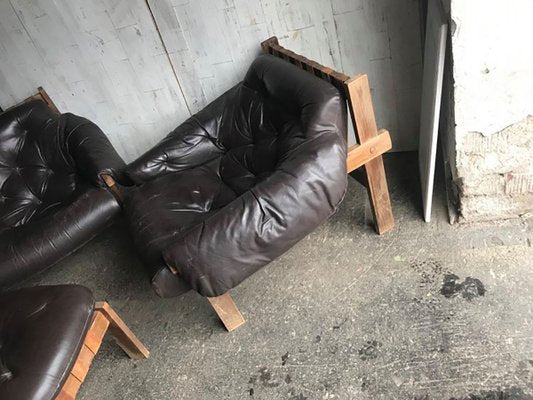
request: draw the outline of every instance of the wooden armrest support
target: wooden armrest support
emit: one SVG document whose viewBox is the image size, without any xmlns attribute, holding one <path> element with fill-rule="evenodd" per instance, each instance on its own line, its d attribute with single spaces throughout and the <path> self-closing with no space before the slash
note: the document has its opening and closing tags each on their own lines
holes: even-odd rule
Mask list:
<svg viewBox="0 0 533 400">
<path fill-rule="evenodd" d="M 107 187 L 111 189 L 116 186 L 116 183 L 112 176 L 105 174 L 101 174 L 101 176 L 103 180 Z"/>
<path fill-rule="evenodd" d="M 383 154 L 392 148 L 392 144 L 390 135 L 388 131 L 384 129 L 378 131 L 378 135 L 369 139 L 363 143 L 350 146 L 347 153 L 347 172 L 349 173 L 362 166 L 371 160 Z"/>
<path fill-rule="evenodd" d="M 119 345 L 130 357 L 135 359 L 148 358 L 149 352 L 107 302 L 96 302 L 93 319 L 74 365 L 55 400 L 75 400 L 78 392 L 87 375 L 90 366 L 94 358 L 100 347 L 105 334 L 109 330 Z"/>
<path fill-rule="evenodd" d="M 102 174 L 100 175 L 108 189 L 112 192 L 116 199 L 121 203 L 123 199 L 120 191 L 113 177 L 107 174 Z"/>
<path fill-rule="evenodd" d="M 173 275 L 179 275 L 179 273 L 178 269 L 174 266 L 167 264 L 167 268 L 170 270 Z"/>
</svg>

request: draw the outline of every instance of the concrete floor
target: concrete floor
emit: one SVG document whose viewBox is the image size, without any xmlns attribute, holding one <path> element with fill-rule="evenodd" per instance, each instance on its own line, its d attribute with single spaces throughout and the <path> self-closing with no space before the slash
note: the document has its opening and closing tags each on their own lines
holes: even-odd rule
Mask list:
<svg viewBox="0 0 533 400">
<path fill-rule="evenodd" d="M 80 283 L 92 288 L 97 299 L 107 299 L 152 352 L 149 360 L 131 362 L 110 339 L 106 339 L 79 394 L 79 399 L 270 399 L 377 399 L 460 400 L 533 399 L 533 233 L 530 221 L 523 220 L 479 225 L 448 225 L 443 193 L 437 193 L 432 224 L 422 222 L 415 160 L 412 154 L 390 156 L 386 162 L 396 221 L 395 231 L 379 237 L 368 224 L 368 207 L 362 187 L 351 179 L 347 198 L 336 215 L 275 262 L 255 274 L 234 290 L 233 295 L 248 323 L 232 333 L 225 332 L 206 300 L 194 292 L 175 299 L 159 299 L 152 290 L 122 222 L 47 272 L 31 280 L 30 284 Z"/>
</svg>

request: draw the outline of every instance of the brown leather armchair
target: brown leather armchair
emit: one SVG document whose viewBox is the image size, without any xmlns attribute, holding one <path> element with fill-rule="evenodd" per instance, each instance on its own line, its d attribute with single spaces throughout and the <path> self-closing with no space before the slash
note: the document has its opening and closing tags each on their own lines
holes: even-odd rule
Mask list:
<svg viewBox="0 0 533 400">
<path fill-rule="evenodd" d="M 137 186 L 123 188 L 124 208 L 137 249 L 147 268 L 154 290 L 162 297 L 176 296 L 192 288 L 209 299 L 229 331 L 244 322 L 227 292 L 256 271 L 286 251 L 334 213 L 344 196 L 347 184 L 346 143 L 347 118 L 345 100 L 334 86 L 278 58 L 265 55 L 257 58 L 251 66 L 244 80 L 178 127 L 158 144 L 127 167 L 126 174 Z"/>
<path fill-rule="evenodd" d="M 120 206 L 112 194 L 103 187 L 102 173 L 116 176 L 125 165 L 107 138 L 98 127 L 87 119 L 71 114 L 57 114 L 42 100 L 31 100 L 14 107 L 0 114 L 0 287 L 7 286 L 34 273 L 49 267 L 84 244 L 104 229 L 120 211 Z"/>
</svg>

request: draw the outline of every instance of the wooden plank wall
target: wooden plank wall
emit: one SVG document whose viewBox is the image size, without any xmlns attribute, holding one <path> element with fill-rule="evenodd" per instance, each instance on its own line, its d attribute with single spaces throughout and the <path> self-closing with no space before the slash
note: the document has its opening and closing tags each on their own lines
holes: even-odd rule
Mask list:
<svg viewBox="0 0 533 400">
<path fill-rule="evenodd" d="M 387 128 L 392 134 L 394 150 L 412 150 L 417 149 L 422 61 L 421 54 L 419 8 L 419 0 L 148 0 L 168 50 L 190 108 L 197 111 L 241 79 L 250 63 L 259 52 L 258 43 L 273 35 L 278 36 L 281 45 L 314 60 L 350 75 L 364 72 L 368 73 L 372 87 L 378 125 Z"/>
<path fill-rule="evenodd" d="M 121 154 L 129 161 L 143 152 L 180 122 L 241 80 L 249 64 L 260 51 L 259 42 L 276 34 L 282 45 L 350 75 L 362 72 L 368 73 L 371 81 L 378 125 L 390 129 L 395 150 L 411 150 L 417 147 L 420 97 L 421 59 L 418 0 L 94 0 L 0 0 L 0 107 L 5 108 L 29 96 L 37 86 L 43 85 L 61 110 L 81 114 L 95 121 L 106 131 Z M 158 28 L 165 45 L 159 39 Z"/>
<path fill-rule="evenodd" d="M 61 111 L 68 111 L 82 115 L 94 121 L 106 132 L 117 149 L 127 160 L 131 160 L 153 145 L 160 137 L 189 115 L 183 96 L 174 75 L 149 11 L 144 0 L 57 0 L 0 0 L 0 107 L 6 108 L 33 94 L 38 86 L 43 86 Z"/>
</svg>

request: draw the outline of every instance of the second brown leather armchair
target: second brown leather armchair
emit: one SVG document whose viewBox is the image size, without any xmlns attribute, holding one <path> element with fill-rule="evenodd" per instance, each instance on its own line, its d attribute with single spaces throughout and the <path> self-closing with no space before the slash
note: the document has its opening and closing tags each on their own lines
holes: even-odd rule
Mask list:
<svg viewBox="0 0 533 400">
<path fill-rule="evenodd" d="M 107 138 L 98 127 L 87 119 L 71 114 L 56 115 L 43 101 L 33 99 L 0 114 L 0 287 L 8 286 L 34 273 L 47 268 L 78 248 L 104 229 L 120 211 L 120 207 L 113 195 L 103 187 L 102 174 L 118 175 L 124 164 Z"/>
</svg>

